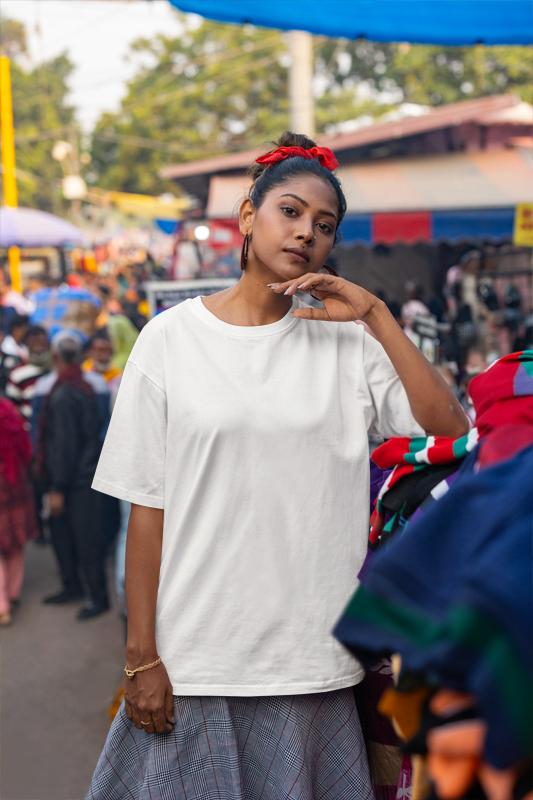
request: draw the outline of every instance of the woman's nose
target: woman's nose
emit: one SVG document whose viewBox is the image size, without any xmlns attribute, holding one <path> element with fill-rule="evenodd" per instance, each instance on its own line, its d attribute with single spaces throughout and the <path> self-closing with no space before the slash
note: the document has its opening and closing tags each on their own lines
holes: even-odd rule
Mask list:
<svg viewBox="0 0 533 800">
<path fill-rule="evenodd" d="M 299 241 L 306 244 L 310 245 L 313 243 L 314 239 L 312 228 L 307 229 L 301 229 L 296 233 L 295 238 Z"/>
</svg>

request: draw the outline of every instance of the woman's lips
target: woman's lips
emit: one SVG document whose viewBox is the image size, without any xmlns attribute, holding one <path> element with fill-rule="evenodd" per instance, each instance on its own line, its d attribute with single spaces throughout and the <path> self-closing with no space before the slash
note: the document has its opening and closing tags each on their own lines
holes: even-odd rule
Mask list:
<svg viewBox="0 0 533 800">
<path fill-rule="evenodd" d="M 310 258 L 308 253 L 304 249 L 296 248 L 290 248 L 285 250 L 285 252 L 289 253 L 293 259 L 301 263 L 309 263 Z"/>
</svg>

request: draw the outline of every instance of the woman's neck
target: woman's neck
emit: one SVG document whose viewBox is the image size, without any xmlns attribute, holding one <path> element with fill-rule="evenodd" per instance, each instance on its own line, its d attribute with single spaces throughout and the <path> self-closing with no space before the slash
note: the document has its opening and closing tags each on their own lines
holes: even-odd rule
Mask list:
<svg viewBox="0 0 533 800">
<path fill-rule="evenodd" d="M 276 294 L 268 289 L 267 282 L 261 275 L 256 275 L 251 270 L 245 271 L 236 285 L 219 293 L 203 298 L 202 302 L 209 311 L 222 321 L 237 326 L 258 326 L 271 324 L 283 318 L 291 308 L 292 298 Z M 276 279 L 274 275 L 271 280 L 275 283 Z"/>
</svg>

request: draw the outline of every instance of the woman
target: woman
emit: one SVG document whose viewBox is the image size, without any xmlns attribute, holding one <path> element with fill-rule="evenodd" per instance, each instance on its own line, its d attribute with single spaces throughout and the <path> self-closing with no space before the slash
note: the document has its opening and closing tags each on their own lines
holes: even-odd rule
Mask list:
<svg viewBox="0 0 533 800">
<path fill-rule="evenodd" d="M 31 457 L 31 445 L 29 436 L 24 427 L 24 419 L 11 401 L 0 397 L 0 626 L 10 625 L 12 621 L 12 610 L 18 605 L 24 576 L 24 550 L 26 542 L 39 536 L 33 493 L 28 476 L 28 467 Z"/>
<path fill-rule="evenodd" d="M 431 433 L 458 437 L 468 426 L 461 408 L 440 376 L 405 336 L 381 301 L 351 282 L 320 272 L 334 244 L 347 203 L 333 171 L 335 156 L 303 136 L 288 134 L 252 167 L 254 183 L 238 214 L 244 240 L 241 281 L 234 287 L 208 297 L 191 299 L 155 318 L 143 330 L 128 362 L 93 487 L 132 502 L 126 557 L 126 588 L 128 617 L 126 699 L 114 722 L 87 796 L 92 799 L 164 797 L 195 798 L 353 798 L 371 796 L 370 778 L 351 687 L 363 678 L 362 668 L 335 641 L 330 632 L 351 593 L 365 554 L 368 528 L 368 429 L 375 429 L 386 436 Z M 294 296 L 301 288 L 324 302 L 324 308 L 308 308 Z M 372 329 L 372 336 L 354 321 L 364 321 Z"/>
</svg>

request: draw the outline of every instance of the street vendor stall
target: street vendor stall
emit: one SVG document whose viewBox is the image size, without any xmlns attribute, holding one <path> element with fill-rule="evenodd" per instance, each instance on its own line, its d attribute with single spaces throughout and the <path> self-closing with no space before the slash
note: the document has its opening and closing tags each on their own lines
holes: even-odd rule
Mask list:
<svg viewBox="0 0 533 800">
<path fill-rule="evenodd" d="M 45 278 L 64 279 L 66 275 L 66 264 L 65 251 L 74 245 L 82 243 L 86 237 L 80 229 L 63 219 L 47 212 L 29 208 L 4 206 L 0 208 L 0 250 L 5 250 L 6 257 L 11 248 L 16 248 L 20 254 L 20 261 L 18 267 L 22 290 L 29 290 L 31 280 L 35 278 Z"/>
</svg>

